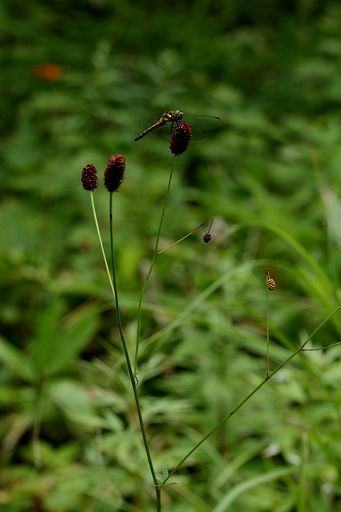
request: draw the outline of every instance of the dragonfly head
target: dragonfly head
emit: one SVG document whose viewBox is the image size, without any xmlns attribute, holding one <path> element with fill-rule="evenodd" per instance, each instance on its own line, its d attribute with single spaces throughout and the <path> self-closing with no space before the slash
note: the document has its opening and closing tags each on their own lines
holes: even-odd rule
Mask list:
<svg viewBox="0 0 341 512">
<path fill-rule="evenodd" d="M 184 112 L 180 110 L 175 110 L 174 112 L 174 116 L 177 121 L 180 121 L 184 116 Z"/>
</svg>

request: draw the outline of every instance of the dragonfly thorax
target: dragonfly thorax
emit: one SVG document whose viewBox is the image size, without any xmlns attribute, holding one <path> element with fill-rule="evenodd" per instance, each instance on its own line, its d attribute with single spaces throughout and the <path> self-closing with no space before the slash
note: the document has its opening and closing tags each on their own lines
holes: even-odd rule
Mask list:
<svg viewBox="0 0 341 512">
<path fill-rule="evenodd" d="M 169 110 L 171 111 L 166 111 L 163 116 L 167 121 L 171 121 L 176 122 L 180 121 L 184 116 L 184 112 L 180 110 Z"/>
</svg>

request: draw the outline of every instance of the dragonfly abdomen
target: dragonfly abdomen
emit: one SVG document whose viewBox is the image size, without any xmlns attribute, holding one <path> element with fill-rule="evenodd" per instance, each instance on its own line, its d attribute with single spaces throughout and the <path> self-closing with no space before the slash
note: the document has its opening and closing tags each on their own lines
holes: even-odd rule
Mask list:
<svg viewBox="0 0 341 512">
<path fill-rule="evenodd" d="M 167 111 L 156 121 L 139 134 L 134 140 L 134 141 L 138 141 L 139 140 L 151 132 L 163 126 L 167 123 L 170 122 L 173 124 L 175 121 L 176 123 L 180 121 L 184 115 L 183 111 L 177 110 L 173 111 L 169 110 L 171 111 Z"/>
<path fill-rule="evenodd" d="M 168 122 L 168 119 L 163 119 L 163 117 L 156 122 L 141 132 L 134 140 L 134 141 L 138 141 L 139 140 L 151 132 L 159 128 L 164 125 Z"/>
</svg>

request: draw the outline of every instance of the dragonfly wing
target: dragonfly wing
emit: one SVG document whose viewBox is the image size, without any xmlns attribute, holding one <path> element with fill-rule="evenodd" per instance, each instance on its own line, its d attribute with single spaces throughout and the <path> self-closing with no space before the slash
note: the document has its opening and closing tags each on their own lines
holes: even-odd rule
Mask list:
<svg viewBox="0 0 341 512">
<path fill-rule="evenodd" d="M 190 115 L 183 119 L 188 122 L 192 125 L 192 140 L 204 140 L 210 136 L 212 136 L 215 132 L 220 130 L 222 126 L 222 119 L 216 116 L 212 116 Z"/>
</svg>

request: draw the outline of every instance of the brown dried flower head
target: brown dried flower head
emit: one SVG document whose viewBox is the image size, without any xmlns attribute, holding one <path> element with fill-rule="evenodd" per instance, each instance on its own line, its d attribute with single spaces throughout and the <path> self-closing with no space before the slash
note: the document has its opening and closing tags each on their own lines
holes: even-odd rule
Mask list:
<svg viewBox="0 0 341 512">
<path fill-rule="evenodd" d="M 277 286 L 275 281 L 270 275 L 269 271 L 266 271 L 266 274 L 267 286 L 269 290 L 274 290 L 276 287 Z"/>
<path fill-rule="evenodd" d="M 109 157 L 104 175 L 104 183 L 108 191 L 111 192 L 117 191 L 123 181 L 124 177 L 125 167 L 125 156 L 118 154 L 113 154 Z"/>
<path fill-rule="evenodd" d="M 95 166 L 92 164 L 88 164 L 82 169 L 81 181 L 83 188 L 88 191 L 91 191 L 97 188 L 98 184 L 97 170 Z"/>
<path fill-rule="evenodd" d="M 192 126 L 188 123 L 183 121 L 178 124 L 171 138 L 170 145 L 170 149 L 172 153 L 176 156 L 180 155 L 185 152 L 188 146 L 192 136 Z"/>
</svg>

